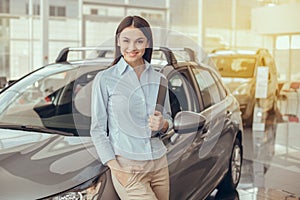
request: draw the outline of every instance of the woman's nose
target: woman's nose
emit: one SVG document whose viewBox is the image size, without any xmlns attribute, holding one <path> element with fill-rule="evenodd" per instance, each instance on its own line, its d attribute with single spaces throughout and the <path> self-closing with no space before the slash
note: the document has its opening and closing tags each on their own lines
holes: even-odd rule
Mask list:
<svg viewBox="0 0 300 200">
<path fill-rule="evenodd" d="M 136 46 L 135 42 L 130 42 L 128 46 L 128 50 L 133 51 L 131 50 L 136 50 Z"/>
</svg>

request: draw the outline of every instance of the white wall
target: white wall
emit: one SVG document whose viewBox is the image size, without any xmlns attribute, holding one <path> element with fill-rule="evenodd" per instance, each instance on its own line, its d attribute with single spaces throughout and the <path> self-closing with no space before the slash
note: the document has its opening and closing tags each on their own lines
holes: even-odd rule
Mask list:
<svg viewBox="0 0 300 200">
<path fill-rule="evenodd" d="M 285 34 L 300 33 L 300 3 L 291 3 L 293 4 L 288 4 L 273 6 L 268 6 L 252 9 L 252 30 L 260 34 Z"/>
</svg>

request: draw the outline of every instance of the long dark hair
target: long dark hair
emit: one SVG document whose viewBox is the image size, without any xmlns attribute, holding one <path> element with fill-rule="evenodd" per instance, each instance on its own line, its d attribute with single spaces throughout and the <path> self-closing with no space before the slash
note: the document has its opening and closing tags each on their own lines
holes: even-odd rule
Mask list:
<svg viewBox="0 0 300 200">
<path fill-rule="evenodd" d="M 121 21 L 116 31 L 115 38 L 115 58 L 112 64 L 113 65 L 115 65 L 120 59 L 122 55 L 121 54 L 120 48 L 118 45 L 118 38 L 121 32 L 126 28 L 132 26 L 141 30 L 147 39 L 149 43 L 149 48 L 146 48 L 143 57 L 146 61 L 150 63 L 151 61 L 153 46 L 153 41 L 152 32 L 149 24 L 146 20 L 141 17 L 137 16 L 127 16 Z"/>
</svg>

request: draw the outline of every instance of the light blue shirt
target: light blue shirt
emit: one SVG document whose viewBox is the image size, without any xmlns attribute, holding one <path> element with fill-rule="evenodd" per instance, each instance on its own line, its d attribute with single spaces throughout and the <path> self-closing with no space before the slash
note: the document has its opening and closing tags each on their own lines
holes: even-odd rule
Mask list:
<svg viewBox="0 0 300 200">
<path fill-rule="evenodd" d="M 161 158 L 166 152 L 166 148 L 161 140 L 156 137 L 151 139 L 151 131 L 148 125 L 148 117 L 153 114 L 155 109 L 160 80 L 160 77 L 166 78 L 160 73 L 155 71 L 149 63 L 145 60 L 145 69 L 142 73 L 139 80 L 133 68 L 128 65 L 122 57 L 117 64 L 97 74 L 93 82 L 91 115 L 92 119 L 91 124 L 91 137 L 101 161 L 104 165 L 110 160 L 114 159 L 116 154 L 132 160 L 151 160 Z M 167 91 L 164 108 L 163 116 L 169 123 L 169 130 L 173 127 L 171 116 L 171 112 L 168 93 Z M 107 126 L 108 124 L 109 136 L 107 133 Z"/>
</svg>

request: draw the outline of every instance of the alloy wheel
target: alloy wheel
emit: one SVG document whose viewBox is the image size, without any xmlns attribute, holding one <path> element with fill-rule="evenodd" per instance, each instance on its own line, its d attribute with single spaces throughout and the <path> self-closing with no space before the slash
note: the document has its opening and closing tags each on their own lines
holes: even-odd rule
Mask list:
<svg viewBox="0 0 300 200">
<path fill-rule="evenodd" d="M 236 144 L 234 147 L 231 162 L 231 170 L 232 180 L 234 184 L 238 184 L 237 183 L 239 180 L 241 173 L 241 163 L 242 165 L 241 151 L 240 146 Z"/>
</svg>

